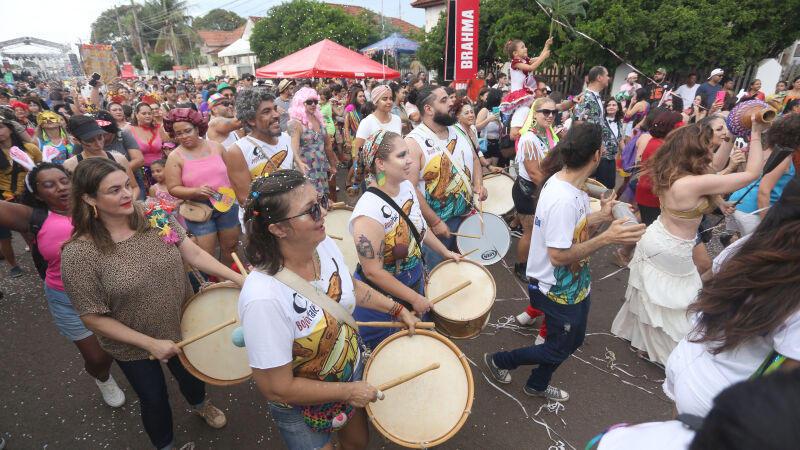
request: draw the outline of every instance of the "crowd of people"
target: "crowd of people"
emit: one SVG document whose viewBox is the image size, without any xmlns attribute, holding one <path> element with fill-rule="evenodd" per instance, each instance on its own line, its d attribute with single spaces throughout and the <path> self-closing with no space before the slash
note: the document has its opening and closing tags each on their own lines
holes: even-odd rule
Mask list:
<svg viewBox="0 0 800 450">
<path fill-rule="evenodd" d="M 138 399 L 145 432 L 156 449 L 194 448 L 176 440 L 161 362 L 167 365 L 192 411 L 216 429 L 226 425 L 227 416 L 206 397 L 204 383 L 188 372 L 178 360 L 181 307 L 203 280 L 229 280 L 241 287 L 238 309 L 253 377 L 288 448 L 332 448 L 332 432 L 342 448 L 366 448 L 369 439 L 365 405 L 378 399 L 378 390 L 362 380 L 365 348 L 375 348 L 393 332 L 389 328 L 354 327 L 355 321 L 401 321 L 413 332 L 416 323 L 427 318 L 433 304 L 423 293 L 429 272 L 445 260 L 461 261 L 454 232 L 490 198 L 483 176 L 510 172 L 514 210 L 503 217 L 518 240 L 514 273 L 527 288 L 531 305 L 515 317 L 519 325 L 541 329 L 531 346 L 484 354 L 483 367 L 498 383 L 510 383 L 515 368 L 534 366 L 523 390 L 528 395 L 562 403 L 571 395 L 550 382 L 561 364 L 583 344 L 591 301 L 590 255 L 613 245 L 612 262 L 630 269 L 624 303 L 610 327 L 645 359 L 666 367 L 664 391 L 675 403 L 678 420 L 613 429 L 597 439 L 601 448 L 709 448 L 746 448 L 733 439 L 737 419 L 726 408 L 759 389 L 784 411 L 777 385 L 796 400 L 800 378 L 762 374 L 795 370 L 800 364 L 800 189 L 796 156 L 779 160 L 775 157 L 800 150 L 800 76 L 766 96 L 758 79 L 737 95 L 722 68 L 713 70 L 700 86 L 694 73 L 678 89 L 665 81 L 666 70 L 658 69 L 643 87 L 632 72 L 618 93 L 610 93 L 608 69 L 592 66 L 581 93 L 562 101 L 534 71 L 549 57 L 551 40 L 531 59 L 522 40 L 507 43 L 510 73 L 490 74 L 495 80 L 462 91 L 427 79 L 426 72 L 391 81 L 337 79 L 257 80 L 251 75 L 213 80 L 152 78 L 93 82 L 25 80 L 0 88 L 0 248 L 12 278 L 23 275 L 11 244 L 12 230 L 22 235 L 44 282 L 44 293 L 58 331 L 76 345 L 105 402 L 113 408 L 124 404 L 127 396 L 108 371 L 115 360 Z M 351 268 L 323 225 L 329 208 L 340 198 L 354 205 L 349 225 L 359 261 Z M 735 136 L 725 122 L 735 105 L 754 99 L 767 101 L 780 117 L 770 124 L 752 118 L 748 137 Z M 726 216 L 725 250 L 712 261 L 708 248 L 714 215 Z M 686 428 L 681 446 L 656 447 L 654 437 Z M 247 276 L 234 270 L 232 254 L 242 249 L 254 270 Z M 772 420 L 773 436 L 790 436 L 784 421 Z M 588 183 L 604 187 L 598 202 L 590 200 Z M 202 280 L 188 278 L 186 266 L 198 269 Z"/>
</svg>

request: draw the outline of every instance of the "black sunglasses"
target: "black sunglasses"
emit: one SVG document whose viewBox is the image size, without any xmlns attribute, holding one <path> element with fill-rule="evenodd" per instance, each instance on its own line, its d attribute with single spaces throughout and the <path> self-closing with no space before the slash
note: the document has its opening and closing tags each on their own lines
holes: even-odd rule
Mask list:
<svg viewBox="0 0 800 450">
<path fill-rule="evenodd" d="M 317 100 L 312 100 L 314 99 L 305 101 L 305 104 L 308 105 L 316 105 L 320 102 Z"/>
<path fill-rule="evenodd" d="M 553 115 L 553 116 L 557 114 L 557 110 L 549 109 L 539 109 L 541 110 L 536 110 L 537 113 L 540 113 L 546 116 Z"/>
<path fill-rule="evenodd" d="M 273 223 L 277 223 L 290 220 L 308 214 L 314 222 L 319 221 L 322 217 L 322 213 L 321 209 L 325 209 L 327 211 L 329 208 L 329 201 L 327 196 L 322 196 L 318 201 L 307 210 L 297 215 L 277 220 Z"/>
<path fill-rule="evenodd" d="M 232 102 L 228 101 L 222 101 L 217 103 L 218 105 L 226 107 L 232 105 Z"/>
</svg>

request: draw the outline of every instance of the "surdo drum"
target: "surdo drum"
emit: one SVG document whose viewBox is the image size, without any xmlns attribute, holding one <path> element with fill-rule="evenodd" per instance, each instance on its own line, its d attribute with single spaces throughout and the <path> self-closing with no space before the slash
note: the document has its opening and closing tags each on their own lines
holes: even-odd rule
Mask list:
<svg viewBox="0 0 800 450">
<path fill-rule="evenodd" d="M 397 444 L 411 448 L 428 448 L 444 443 L 455 435 L 466 421 L 471 411 L 474 391 L 473 377 L 466 356 L 448 339 L 432 331 L 417 330 L 414 336 L 408 336 L 408 330 L 393 334 L 376 347 L 366 362 L 363 380 L 373 386 L 378 386 L 403 374 L 439 362 L 439 368 L 432 370 L 384 392 L 384 399 L 366 405 L 366 412 L 376 429 L 383 435 Z"/>
<path fill-rule="evenodd" d="M 352 215 L 353 208 L 349 206 L 334 206 L 327 213 L 324 224 L 326 229 L 326 233 L 335 236 L 343 238 L 341 240 L 335 238 L 334 241 L 344 256 L 345 263 L 350 271 L 354 271 L 359 261 L 353 237 L 349 230 L 349 222 Z"/>
<path fill-rule="evenodd" d="M 469 279 L 471 284 L 438 302 L 433 305 L 431 311 L 431 316 L 437 330 L 450 337 L 458 339 L 476 337 L 485 327 L 489 320 L 491 310 L 495 301 L 496 293 L 496 286 L 494 278 L 484 266 L 468 259 L 464 259 L 458 263 L 453 260 L 444 261 L 431 271 L 425 289 L 426 298 L 432 299 Z"/>
<path fill-rule="evenodd" d="M 234 385 L 252 378 L 252 371 L 250 367 L 246 349 L 234 345 L 231 338 L 233 331 L 242 324 L 237 322 L 198 340 L 184 346 L 179 356 L 180 361 L 192 375 L 207 383 L 222 386 Z M 192 296 L 183 306 L 181 313 L 181 331 L 183 338 L 195 336 L 229 319 L 238 317 L 238 303 L 240 288 L 230 281 L 213 285 Z"/>
<path fill-rule="evenodd" d="M 488 194 L 487 198 L 483 203 L 483 212 L 501 216 L 510 212 L 514 209 L 514 205 L 512 195 L 512 188 L 515 180 L 510 176 L 504 173 L 497 174 L 488 175 L 483 178 L 483 186 L 485 186 Z"/>
<path fill-rule="evenodd" d="M 466 253 L 478 248 L 466 257 L 483 265 L 490 265 L 496 263 L 505 256 L 511 245 L 511 235 L 507 224 L 502 218 L 496 215 L 483 212 L 483 233 L 481 233 L 481 215 L 476 213 L 465 218 L 459 226 L 458 233 L 471 236 L 475 236 L 479 238 L 456 236 L 456 244 L 460 253 Z"/>
</svg>

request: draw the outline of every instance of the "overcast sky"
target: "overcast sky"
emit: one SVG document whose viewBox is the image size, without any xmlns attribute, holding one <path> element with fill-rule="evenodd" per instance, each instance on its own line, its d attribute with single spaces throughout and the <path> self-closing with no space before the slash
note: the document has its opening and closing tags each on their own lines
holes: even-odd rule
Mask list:
<svg viewBox="0 0 800 450">
<path fill-rule="evenodd" d="M 3 0 L 3 25 L 0 29 L 0 41 L 29 36 L 59 43 L 72 45 L 81 41 L 88 42 L 91 33 L 90 26 L 101 12 L 116 5 L 129 4 L 131 0 Z M 242 16 L 263 16 L 267 9 L 283 2 L 285 0 L 188 0 L 190 16 L 199 16 L 216 7 L 231 10 Z M 379 13 L 383 2 L 384 14 L 394 17 L 402 16 L 404 20 L 420 27 L 424 26 L 424 10 L 409 7 L 411 0 L 338 0 L 332 3 L 356 5 L 367 7 Z M 50 52 L 51 50 L 30 46 L 21 46 L 10 51 L 17 52 Z"/>
</svg>

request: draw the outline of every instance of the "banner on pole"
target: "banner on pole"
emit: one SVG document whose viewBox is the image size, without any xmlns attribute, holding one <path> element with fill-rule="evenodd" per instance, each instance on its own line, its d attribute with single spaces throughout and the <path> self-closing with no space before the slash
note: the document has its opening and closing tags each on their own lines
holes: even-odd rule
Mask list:
<svg viewBox="0 0 800 450">
<path fill-rule="evenodd" d="M 447 32 L 445 52 L 445 80 L 462 80 L 474 78 L 477 72 L 478 60 L 479 12 L 479 0 L 448 0 L 447 9 Z"/>
<path fill-rule="evenodd" d="M 78 46 L 84 72 L 88 76 L 95 72 L 101 75 L 104 82 L 111 80 L 118 77 L 120 73 L 116 53 L 111 45 L 91 44 L 83 44 Z"/>
</svg>

